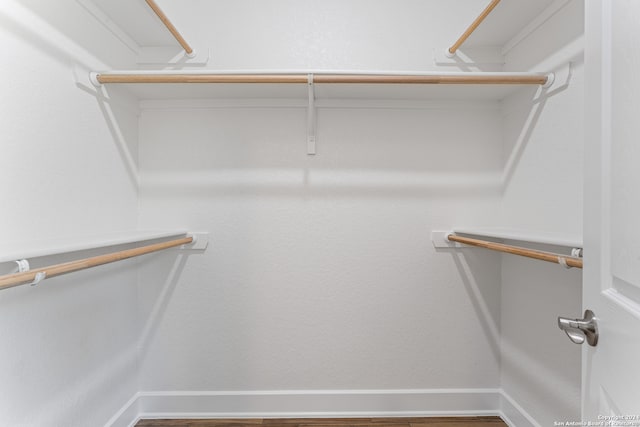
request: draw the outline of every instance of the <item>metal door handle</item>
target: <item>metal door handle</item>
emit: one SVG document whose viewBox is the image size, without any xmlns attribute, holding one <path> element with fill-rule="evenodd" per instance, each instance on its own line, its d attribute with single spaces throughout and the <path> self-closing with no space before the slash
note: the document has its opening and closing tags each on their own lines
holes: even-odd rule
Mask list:
<svg viewBox="0 0 640 427">
<path fill-rule="evenodd" d="M 583 319 L 571 319 L 562 317 L 558 317 L 558 325 L 560 329 L 564 331 L 571 340 L 573 342 L 577 344 L 583 344 L 586 340 L 589 345 L 595 347 L 598 342 L 598 333 L 597 322 L 594 313 L 590 310 L 586 310 Z"/>
</svg>

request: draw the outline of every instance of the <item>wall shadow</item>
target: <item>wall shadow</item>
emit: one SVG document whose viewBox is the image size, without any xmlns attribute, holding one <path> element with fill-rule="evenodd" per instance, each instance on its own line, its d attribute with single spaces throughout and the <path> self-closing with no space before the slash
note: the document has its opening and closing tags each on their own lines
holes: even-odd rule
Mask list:
<svg viewBox="0 0 640 427">
<path fill-rule="evenodd" d="M 469 248 L 462 248 L 457 250 L 441 249 L 437 251 L 450 252 L 463 284 L 475 311 L 477 319 L 485 333 L 495 358 L 498 362 L 501 356 L 500 343 L 500 274 L 501 258 L 499 254 L 485 253 Z"/>
</svg>

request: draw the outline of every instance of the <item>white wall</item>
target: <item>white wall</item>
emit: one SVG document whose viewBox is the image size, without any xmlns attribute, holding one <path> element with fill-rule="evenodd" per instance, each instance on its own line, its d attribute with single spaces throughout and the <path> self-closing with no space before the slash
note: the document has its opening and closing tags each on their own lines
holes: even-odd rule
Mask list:
<svg viewBox="0 0 640 427">
<path fill-rule="evenodd" d="M 223 395 L 227 408 L 246 413 L 257 412 L 254 402 L 234 401 L 234 396 L 260 391 L 322 392 L 376 390 L 386 397 L 367 401 L 384 410 L 439 410 L 454 413 L 498 407 L 493 394 L 500 386 L 542 425 L 561 417 L 575 418 L 579 402 L 579 351 L 555 327 L 555 316 L 580 314 L 580 273 L 471 249 L 437 252 L 429 240 L 430 231 L 460 225 L 500 224 L 533 230 L 580 232 L 581 228 L 581 66 L 578 60 L 570 87 L 535 106 L 528 91 L 521 91 L 500 105 L 490 101 L 393 102 L 337 100 L 318 110 L 318 156 L 306 156 L 306 112 L 299 100 L 245 100 L 236 108 L 205 100 L 146 102 L 139 123 L 125 95 L 120 94 L 107 104 L 74 83 L 72 69 L 76 61 L 89 68 L 127 68 L 134 56 L 99 25 L 73 0 L 60 3 L 55 11 L 47 1 L 6 1 L 0 9 L 3 50 L 16 60 L 0 65 L 12 83 L 0 103 L 5 141 L 0 166 L 9 178 L 0 182 L 2 198 L 17 207 L 0 211 L 3 240 L 75 237 L 136 228 L 177 228 L 212 232 L 212 244 L 205 253 L 183 258 L 168 254 L 51 280 L 37 288 L 18 288 L 0 293 L 0 327 L 10 350 L 1 369 L 0 425 L 103 425 L 138 389 L 148 393 L 140 401 L 141 411 L 154 412 L 153 393 L 169 398 L 156 412 L 200 411 L 197 400 L 181 405 L 179 397 Z M 219 54 L 227 67 L 430 69 L 432 48 L 440 49 L 455 36 L 428 25 L 412 25 L 423 16 L 394 6 L 393 22 L 411 22 L 403 32 L 393 32 L 388 45 L 362 49 L 379 26 L 349 18 L 334 34 L 323 29 L 308 33 L 304 20 L 273 16 L 304 36 L 305 45 L 332 47 L 327 51 L 301 51 L 301 44 L 288 44 L 275 56 L 262 47 L 278 41 L 255 36 Z M 580 2 L 576 0 L 507 55 L 506 69 L 543 68 L 570 50 L 581 29 Z M 412 45 L 408 54 L 402 41 L 416 35 L 408 27 L 432 31 L 439 36 L 417 35 L 434 46 Z M 420 396 L 402 407 L 389 395 Z M 388 20 L 388 1 L 374 20 Z M 534 331 L 527 322 L 530 318 L 543 319 Z M 441 16 L 433 20 L 443 27 L 448 19 Z M 326 22 L 345 16 L 326 14 Z M 313 406 L 291 406 L 302 412 Z"/>
<path fill-rule="evenodd" d="M 141 390 L 168 396 L 173 408 L 184 408 L 177 397 L 196 398 L 214 392 L 227 396 L 238 411 L 252 412 L 232 397 L 252 390 L 473 389 L 500 386 L 541 424 L 579 412 L 579 348 L 568 342 L 554 324 L 557 315 L 579 314 L 581 273 L 469 249 L 454 254 L 434 251 L 428 241 L 428 231 L 459 225 L 501 225 L 530 230 L 581 234 L 582 66 L 578 56 L 569 85 L 541 102 L 532 102 L 535 91 L 524 89 L 507 98 L 498 112 L 492 103 L 434 103 L 416 108 L 351 107 L 350 101 L 334 101 L 333 107 L 318 109 L 318 156 L 305 156 L 305 110 L 283 100 L 268 108 L 264 100 L 243 102 L 244 107 L 225 108 L 223 101 L 145 102 L 141 122 L 141 222 L 152 226 L 171 226 L 212 231 L 213 246 L 201 257 L 168 263 L 159 273 L 149 264 L 140 287 L 144 336 Z M 506 70 L 552 69 L 572 57 L 582 32 L 581 2 L 573 1 L 507 55 Z M 364 50 L 324 40 L 330 53 L 308 57 L 282 47 L 276 68 L 389 68 L 385 57 L 349 55 Z M 234 52 L 221 52 L 230 69 L 270 61 L 256 39 Z M 391 62 L 407 69 L 426 68 L 423 56 Z M 340 30 L 362 35 L 370 28 L 356 24 Z M 542 319 L 538 328 L 530 332 L 529 318 Z M 295 36 L 299 23 L 288 28 Z"/>
<path fill-rule="evenodd" d="M 582 235 L 583 125 L 583 60 L 579 48 L 583 31 L 583 2 L 574 0 L 508 54 L 506 68 L 518 70 L 558 65 L 572 59 L 572 74 L 569 86 L 540 103 L 534 102 L 535 90 L 520 91 L 504 101 L 504 129 L 506 177 L 502 206 L 503 224 L 508 227 L 578 236 Z M 501 384 L 505 392 L 518 403 L 541 425 L 552 425 L 554 421 L 580 420 L 581 348 L 571 342 L 557 327 L 557 316 L 581 317 L 582 272 L 574 270 L 568 271 L 558 266 L 506 255 L 502 261 L 501 330 Z M 566 248 L 542 246 L 543 250 L 568 253 Z"/>
<path fill-rule="evenodd" d="M 499 382 L 499 258 L 492 254 L 470 251 L 454 255 L 433 249 L 429 232 L 459 224 L 486 224 L 496 217 L 501 187 L 502 141 L 499 104 L 489 101 L 389 102 L 335 99 L 318 110 L 318 155 L 307 156 L 305 99 L 251 100 L 250 89 L 241 102 L 207 101 L 145 101 L 140 121 L 140 222 L 150 227 L 178 227 L 212 232 L 212 245 L 203 255 L 164 265 L 145 264 L 140 294 L 143 325 L 141 388 L 150 404 L 142 412 L 216 412 L 215 406 L 200 403 L 219 395 L 227 401 L 222 410 L 245 414 L 258 412 L 257 402 L 245 404 L 243 398 L 255 391 L 293 390 L 294 395 L 317 389 L 335 397 L 338 390 L 405 390 L 405 400 L 412 390 L 435 391 L 412 406 L 384 399 L 370 410 L 460 411 L 497 408 L 491 400 Z M 270 14 L 232 4 L 216 13 L 202 13 L 184 29 L 193 40 L 216 43 L 211 67 L 416 69 L 432 67 L 432 48 L 444 49 L 446 35 L 416 20 L 427 5 L 413 1 L 400 8 L 382 1 L 360 20 L 362 1 L 348 3 L 287 5 L 293 16 Z M 290 404 L 285 396 L 266 409 L 271 412 L 311 412 L 316 406 Z M 324 413 L 362 410 L 371 399 L 361 396 L 353 405 L 322 406 Z M 455 12 L 444 9 L 428 18 L 439 29 Z M 384 45 L 376 43 L 380 19 L 390 25 Z M 185 21 L 184 12 L 167 3 L 166 7 L 178 24 Z M 477 405 L 464 396 L 463 389 L 485 394 Z M 349 88 L 331 90 L 333 97 L 349 98 Z M 169 396 L 165 406 L 152 404 L 157 396 Z M 413 34 L 413 30 L 438 32 L 438 37 Z"/>
<path fill-rule="evenodd" d="M 46 21 L 36 13 L 48 8 L 50 1 L 26 2 L 3 1 L 0 7 L 0 44 L 4 57 L 0 67 L 3 83 L 0 111 L 2 142 L 0 193 L 0 230 L 3 251 L 13 249 L 12 241 L 34 241 L 34 247 L 46 240 L 73 239 L 81 241 L 87 236 L 136 229 L 137 171 L 131 168 L 137 143 L 137 120 L 133 112 L 98 102 L 97 98 L 75 85 L 73 64 L 112 64 L 110 59 L 117 55 L 121 64 L 131 62 L 132 56 L 91 20 L 74 1 L 56 2 L 57 18 Z M 0 426 L 77 426 L 102 425 L 137 391 L 136 322 L 136 273 L 134 264 L 128 262 L 43 281 L 37 288 L 26 286 L 0 291 L 0 333 L 3 342 L 0 369 Z M 91 55 L 56 29 L 64 23 L 70 30 L 84 25 L 82 42 L 91 48 Z M 66 256 L 31 260 L 35 266 L 58 262 Z M 1 274 L 10 272 L 14 265 L 0 264 Z M 75 256 L 87 256 L 92 253 L 82 252 Z"/>
<path fill-rule="evenodd" d="M 212 245 L 203 255 L 188 259 L 178 280 L 166 284 L 163 271 L 142 282 L 143 318 L 156 319 L 143 350 L 141 385 L 142 391 L 195 391 L 421 389 L 497 388 L 498 382 L 499 265 L 492 254 L 473 252 L 466 257 L 436 252 L 430 243 L 430 230 L 450 227 L 452 223 L 488 222 L 497 212 L 499 185 L 499 174 L 501 159 L 500 116 L 494 103 L 478 108 L 468 104 L 434 106 L 422 109 L 319 108 L 319 154 L 307 157 L 304 108 L 223 108 L 194 101 L 191 108 L 175 108 L 171 102 L 147 102 L 140 121 L 141 222 L 153 227 L 163 225 L 212 232 Z M 454 126 L 456 116 L 465 126 Z"/>
</svg>

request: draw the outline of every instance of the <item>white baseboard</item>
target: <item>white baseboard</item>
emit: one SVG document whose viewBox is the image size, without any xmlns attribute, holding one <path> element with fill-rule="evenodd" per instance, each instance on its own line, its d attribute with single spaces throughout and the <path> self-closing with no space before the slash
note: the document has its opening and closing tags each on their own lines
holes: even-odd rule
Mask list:
<svg viewBox="0 0 640 427">
<path fill-rule="evenodd" d="M 462 416 L 498 415 L 511 427 L 541 427 L 539 423 L 517 402 L 501 389 L 428 389 L 424 390 L 372 390 L 322 391 L 255 391 L 201 392 L 194 391 L 156 392 L 140 392 L 135 394 L 112 418 L 104 427 L 133 427 L 140 419 L 169 418 L 200 418 L 204 419 L 225 418 L 312 418 L 357 417 Z"/>
<path fill-rule="evenodd" d="M 519 404 L 503 390 L 501 390 L 500 411 L 502 419 L 511 427 L 541 427 L 541 425 Z"/>
<path fill-rule="evenodd" d="M 139 415 L 139 394 L 141 393 L 136 393 L 105 425 L 105 427 L 131 427 L 135 425 L 141 418 Z"/>
<path fill-rule="evenodd" d="M 435 389 L 415 390 L 400 390 L 281 391 L 203 392 L 194 391 L 156 392 L 138 392 L 104 427 L 131 427 L 142 418 L 266 418 L 311 417 L 316 418 L 339 417 L 376 417 L 501 415 L 500 407 L 503 393 L 498 389 Z"/>
</svg>

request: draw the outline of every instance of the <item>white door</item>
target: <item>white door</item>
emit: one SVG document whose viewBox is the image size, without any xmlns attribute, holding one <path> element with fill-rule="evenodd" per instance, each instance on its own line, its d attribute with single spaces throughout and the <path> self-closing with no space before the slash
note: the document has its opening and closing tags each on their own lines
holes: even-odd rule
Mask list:
<svg viewBox="0 0 640 427">
<path fill-rule="evenodd" d="M 598 322 L 599 340 L 596 348 L 583 344 L 583 421 L 601 421 L 613 426 L 640 426 L 640 0 L 586 0 L 585 50 L 587 129 L 585 172 L 585 255 L 583 306 L 594 312 Z"/>
</svg>

